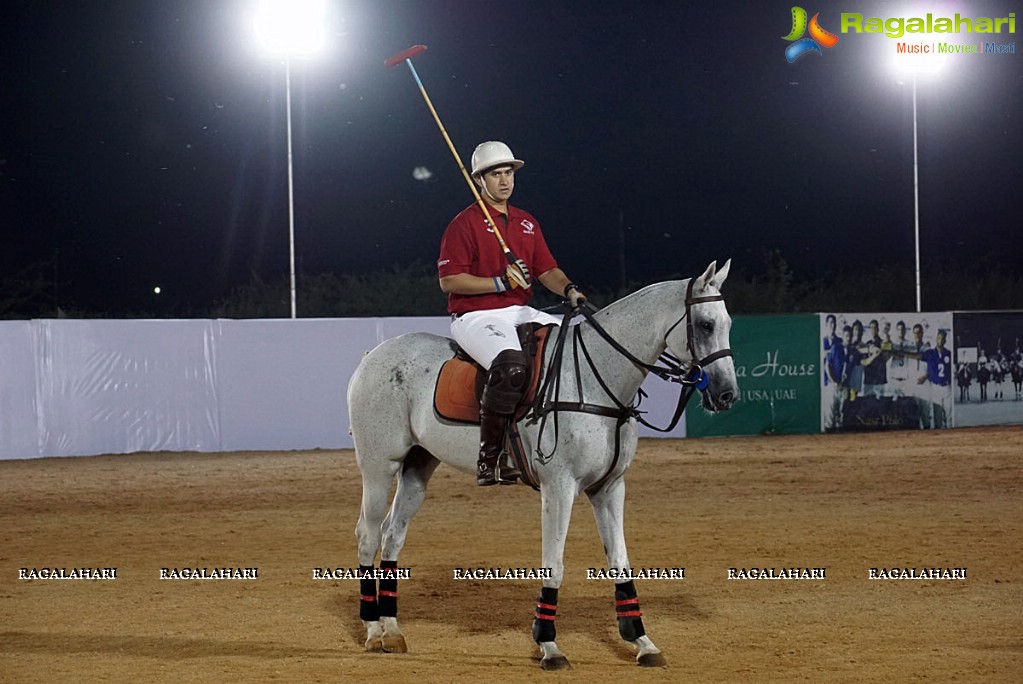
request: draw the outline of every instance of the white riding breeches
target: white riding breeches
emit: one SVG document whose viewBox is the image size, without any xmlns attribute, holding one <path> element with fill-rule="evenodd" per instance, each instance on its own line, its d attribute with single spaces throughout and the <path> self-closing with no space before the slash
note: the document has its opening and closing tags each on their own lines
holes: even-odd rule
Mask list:
<svg viewBox="0 0 1023 684">
<path fill-rule="evenodd" d="M 498 309 L 469 312 L 451 320 L 451 334 L 454 339 L 475 361 L 488 370 L 495 357 L 504 350 L 521 350 L 516 327 L 525 323 L 558 324 L 562 321 L 556 317 L 524 305 L 514 305 Z"/>
</svg>

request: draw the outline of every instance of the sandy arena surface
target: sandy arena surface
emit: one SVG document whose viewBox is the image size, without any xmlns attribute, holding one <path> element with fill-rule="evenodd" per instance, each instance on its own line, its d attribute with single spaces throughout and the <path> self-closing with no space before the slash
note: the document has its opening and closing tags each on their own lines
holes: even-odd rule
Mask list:
<svg viewBox="0 0 1023 684">
<path fill-rule="evenodd" d="M 399 562 L 412 576 L 400 584 L 399 617 L 410 649 L 407 654 L 364 653 L 356 580 L 313 580 L 313 568 L 357 567 L 355 536 L 361 489 L 353 452 L 150 454 L 0 462 L 0 682 L 83 681 L 519 681 L 588 681 L 626 677 L 647 681 L 1020 681 L 1023 659 L 1023 428 L 986 428 L 936 432 L 644 441 L 627 481 L 626 530 L 633 567 L 685 567 L 685 580 L 637 580 L 647 632 L 669 660 L 667 669 L 640 669 L 616 630 L 611 582 L 586 580 L 587 567 L 603 568 L 604 559 L 588 502 L 578 499 L 566 549 L 566 580 L 560 591 L 558 641 L 574 669 L 542 673 L 529 635 L 538 581 L 454 580 L 455 567 L 539 567 L 539 497 L 527 487 L 476 489 L 472 478 L 441 465 Z M 730 567 L 825 567 L 825 580 L 728 580 Z M 19 580 L 20 568 L 116 567 L 116 580 Z M 160 580 L 161 568 L 258 567 L 255 580 Z M 874 567 L 966 568 L 966 580 L 870 580 Z"/>
</svg>

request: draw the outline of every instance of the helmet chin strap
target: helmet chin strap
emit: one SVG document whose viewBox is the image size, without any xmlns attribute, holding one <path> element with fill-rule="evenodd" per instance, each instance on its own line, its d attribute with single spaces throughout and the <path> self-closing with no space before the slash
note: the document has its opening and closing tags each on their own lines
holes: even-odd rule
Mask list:
<svg viewBox="0 0 1023 684">
<path fill-rule="evenodd" d="M 481 179 L 482 191 L 485 197 L 493 201 L 494 202 L 498 202 L 489 191 L 485 179 Z"/>
<path fill-rule="evenodd" d="M 489 191 L 485 178 L 482 175 L 480 178 L 480 184 L 481 190 L 483 195 L 494 203 L 499 203 L 499 200 L 492 195 Z"/>
</svg>

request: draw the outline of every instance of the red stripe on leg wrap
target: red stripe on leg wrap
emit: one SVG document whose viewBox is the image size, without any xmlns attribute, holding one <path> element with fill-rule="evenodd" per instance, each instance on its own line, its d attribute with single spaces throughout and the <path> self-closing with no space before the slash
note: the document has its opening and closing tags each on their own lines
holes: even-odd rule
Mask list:
<svg viewBox="0 0 1023 684">
<path fill-rule="evenodd" d="M 634 597 L 627 599 L 621 600 L 617 600 L 615 603 L 616 606 L 629 605 L 636 604 L 640 603 L 638 597 Z"/>
<path fill-rule="evenodd" d="M 556 611 L 557 610 L 557 606 L 555 605 L 537 602 L 537 607 L 539 608 Z"/>
<path fill-rule="evenodd" d="M 379 590 L 378 594 L 381 596 L 397 597 L 398 593 L 396 592 Z"/>
<path fill-rule="evenodd" d="M 377 598 L 376 596 L 372 596 L 360 595 L 360 599 L 364 601 L 371 602 L 376 602 Z"/>
<path fill-rule="evenodd" d="M 557 616 L 552 615 L 548 615 L 537 612 L 535 615 L 536 619 L 555 621 Z"/>
<path fill-rule="evenodd" d="M 622 611 L 617 612 L 617 618 L 632 617 L 641 617 L 643 612 L 636 610 L 638 611 L 630 611 L 620 612 Z"/>
</svg>

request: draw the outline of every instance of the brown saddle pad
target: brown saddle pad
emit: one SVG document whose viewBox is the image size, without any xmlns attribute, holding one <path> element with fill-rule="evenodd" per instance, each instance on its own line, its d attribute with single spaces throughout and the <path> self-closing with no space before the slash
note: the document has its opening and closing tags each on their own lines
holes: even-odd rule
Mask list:
<svg viewBox="0 0 1023 684">
<path fill-rule="evenodd" d="M 442 418 L 454 422 L 479 424 L 480 400 L 487 372 L 459 349 L 454 356 L 443 364 L 438 375 L 434 395 L 434 410 Z M 533 402 L 542 379 L 544 349 L 549 332 L 554 325 L 527 324 L 519 327 L 519 336 L 530 363 L 530 383 L 516 413 L 516 420 L 524 416 Z"/>
</svg>

